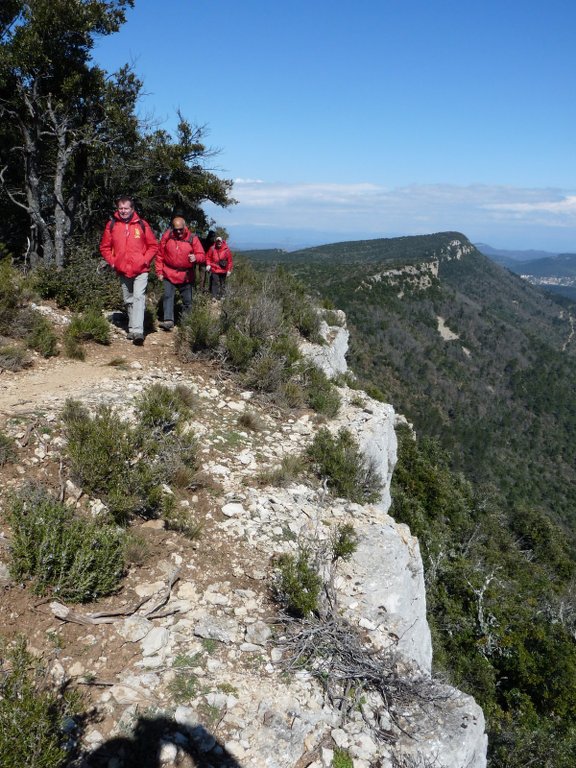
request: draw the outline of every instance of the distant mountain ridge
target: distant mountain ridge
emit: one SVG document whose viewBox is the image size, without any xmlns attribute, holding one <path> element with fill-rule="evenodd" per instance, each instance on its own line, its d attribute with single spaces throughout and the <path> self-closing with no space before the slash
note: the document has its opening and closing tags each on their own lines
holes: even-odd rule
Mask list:
<svg viewBox="0 0 576 768">
<path fill-rule="evenodd" d="M 475 247 L 482 253 L 491 258 L 498 263 L 508 264 L 508 262 L 513 262 L 517 261 L 526 262 L 532 261 L 538 259 L 552 258 L 558 255 L 558 252 L 550 252 L 542 250 L 528 249 L 529 250 L 511 249 L 502 249 L 496 248 L 484 243 L 475 243 Z"/>
</svg>

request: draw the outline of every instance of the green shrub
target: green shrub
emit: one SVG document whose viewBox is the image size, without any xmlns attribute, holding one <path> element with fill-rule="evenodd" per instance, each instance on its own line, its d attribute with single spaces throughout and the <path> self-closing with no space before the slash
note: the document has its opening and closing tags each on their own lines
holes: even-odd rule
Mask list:
<svg viewBox="0 0 576 768">
<path fill-rule="evenodd" d="M 327 428 L 322 428 L 317 433 L 306 453 L 316 473 L 322 478 L 326 478 L 332 493 L 362 504 L 377 501 L 380 497 L 382 484 L 371 462 L 366 460 L 350 432 L 343 427 L 334 438 Z"/>
<path fill-rule="evenodd" d="M 284 356 L 279 356 L 275 350 L 270 346 L 266 344 L 254 357 L 244 377 L 244 384 L 249 387 L 261 392 L 272 393 L 279 392 L 282 386 L 290 377 L 291 370 L 289 361 Z"/>
<path fill-rule="evenodd" d="M 144 393 L 137 405 L 137 413 L 141 413 L 141 421 L 136 427 L 122 421 L 110 407 L 100 406 L 92 417 L 83 405 L 75 401 L 67 401 L 63 414 L 68 445 L 68 454 L 73 477 L 86 492 L 102 499 L 118 522 L 126 522 L 131 515 L 155 516 L 162 513 L 168 500 L 161 486 L 177 479 L 181 484 L 183 472 L 191 480 L 191 472 L 197 470 L 197 442 L 193 433 L 176 428 L 181 417 L 188 407 L 185 403 L 188 396 L 185 389 L 172 390 L 161 387 L 153 387 L 151 393 Z M 172 407 L 181 408 L 179 414 Z"/>
<path fill-rule="evenodd" d="M 8 519 L 12 529 L 10 570 L 13 577 L 18 580 L 29 578 L 34 581 L 34 590 L 39 594 L 50 592 L 61 599 L 73 602 L 87 602 L 116 591 L 124 570 L 124 532 L 109 524 L 77 518 L 69 508 L 39 490 L 27 490 L 12 499 L 9 506 Z"/>
<path fill-rule="evenodd" d="M 11 437 L 0 430 L 0 467 L 4 466 L 7 463 L 13 461 L 16 456 L 16 446 L 15 441 Z"/>
<path fill-rule="evenodd" d="M 122 518 L 127 510 L 137 503 L 132 494 L 134 483 L 134 471 L 132 462 L 138 451 L 139 444 L 135 431 L 119 419 L 116 413 L 108 406 L 100 405 L 93 418 L 80 402 L 68 400 L 63 411 L 63 418 L 68 445 L 68 452 L 73 478 L 85 491 L 92 495 L 103 499 L 110 507 L 112 512 L 117 519 Z"/>
<path fill-rule="evenodd" d="M 177 350 L 179 355 L 186 360 L 191 353 L 214 350 L 218 345 L 221 331 L 219 318 L 208 296 L 197 293 L 194 300 L 191 310 L 182 317 L 176 338 Z"/>
<path fill-rule="evenodd" d="M 303 475 L 306 469 L 306 463 L 302 456 L 296 455 L 288 455 L 283 458 L 280 465 L 272 469 L 260 472 L 256 477 L 256 481 L 258 485 L 263 486 L 271 485 L 277 487 L 285 487 Z"/>
<path fill-rule="evenodd" d="M 104 345 L 110 345 L 110 326 L 108 322 L 101 312 L 95 309 L 89 309 L 80 315 L 74 316 L 64 334 L 65 341 L 70 340 L 70 347 L 73 347 L 73 342 L 80 344 L 87 341 L 94 341 L 99 344 Z"/>
<path fill-rule="evenodd" d="M 307 404 L 315 411 L 329 418 L 335 417 L 339 410 L 341 403 L 341 399 L 337 389 L 322 370 L 313 364 L 307 363 L 302 366 L 302 373 L 303 385 Z"/>
<path fill-rule="evenodd" d="M 73 722 L 73 718 L 80 715 L 80 698 L 69 691 L 62 692 L 50 686 L 47 672 L 38 660 L 26 651 L 25 639 L 19 639 L 13 647 L 2 653 L 2 663 L 0 667 L 0 761 L 3 768 L 63 768 L 70 763 L 71 755 L 69 745 L 70 733 L 64 733 L 63 726 L 65 722 Z"/>
<path fill-rule="evenodd" d="M 238 425 L 246 429 L 256 432 L 262 431 L 266 425 L 261 416 L 256 412 L 247 410 L 240 414 L 238 418 Z"/>
<path fill-rule="evenodd" d="M 382 390 L 375 385 L 367 384 L 365 388 L 366 394 L 373 399 L 380 402 L 386 403 L 387 401 L 386 395 L 382 391 Z"/>
<path fill-rule="evenodd" d="M 358 539 L 352 524 L 347 523 L 338 525 L 332 537 L 332 562 L 339 560 L 349 560 L 356 550 L 358 545 Z"/>
<path fill-rule="evenodd" d="M 33 349 L 46 358 L 57 355 L 58 353 L 57 346 L 58 338 L 50 322 L 46 317 L 36 310 L 30 307 L 26 307 L 19 310 L 16 316 L 13 331 L 11 335 L 19 338 L 23 338 L 30 349 Z"/>
<path fill-rule="evenodd" d="M 169 509 L 165 509 L 163 515 L 169 530 L 173 530 L 182 534 L 190 540 L 196 540 L 200 538 L 203 530 L 203 524 L 194 518 L 190 510 L 184 507 L 174 505 Z"/>
<path fill-rule="evenodd" d="M 196 475 L 199 466 L 198 457 L 198 443 L 193 433 L 189 432 L 184 433 L 174 432 L 163 437 L 149 452 L 155 457 L 154 469 L 157 483 L 167 483 L 180 488 L 189 488 L 195 483 Z"/>
<path fill-rule="evenodd" d="M 232 327 L 226 333 L 224 344 L 227 360 L 233 368 L 242 371 L 246 370 L 258 348 L 258 342 L 246 334 L 236 328 Z"/>
<path fill-rule="evenodd" d="M 64 345 L 64 350 L 66 357 L 76 360 L 85 360 L 86 356 L 85 350 L 81 342 L 76 337 L 65 332 L 63 339 Z"/>
<path fill-rule="evenodd" d="M 323 318 L 326 323 L 330 326 L 344 327 L 344 321 L 342 317 L 338 312 L 331 310 L 326 310 L 323 314 Z"/>
<path fill-rule="evenodd" d="M 284 605 L 288 612 L 298 617 L 305 617 L 319 609 L 319 599 L 323 583 L 309 548 L 303 547 L 299 550 L 297 557 L 290 555 L 283 555 L 278 562 L 280 566 L 277 597 Z"/>
<path fill-rule="evenodd" d="M 353 760 L 348 751 L 339 747 L 335 747 L 333 755 L 332 764 L 332 768 L 353 768 L 354 764 Z"/>
<path fill-rule="evenodd" d="M 163 432 L 172 431 L 181 420 L 190 416 L 190 391 L 184 387 L 172 388 L 159 383 L 149 386 L 135 402 L 136 412 L 139 417 L 141 424 L 153 430 L 158 429 Z"/>
<path fill-rule="evenodd" d="M 281 385 L 279 391 L 279 400 L 290 408 L 303 408 L 307 403 L 306 393 L 302 382 L 296 377 L 292 377 Z"/>
<path fill-rule="evenodd" d="M 288 273 L 284 267 L 279 266 L 268 278 L 268 293 L 281 302 L 284 315 L 288 324 L 296 328 L 301 335 L 313 342 L 323 342 L 319 334 L 320 324 L 320 318 L 316 308 L 307 294 L 304 284 Z"/>
<path fill-rule="evenodd" d="M 33 364 L 25 349 L 17 345 L 2 345 L 0 348 L 0 370 L 5 370 L 15 372 L 23 369 Z"/>
<path fill-rule="evenodd" d="M 266 277 L 259 277 L 255 285 L 252 279 L 246 282 L 236 279 L 232 284 L 224 300 L 222 309 L 223 321 L 223 326 L 226 332 L 233 327 L 250 338 L 262 342 L 276 338 L 286 327 L 281 303 L 270 293 Z"/>
<path fill-rule="evenodd" d="M 118 278 L 112 269 L 108 267 L 102 268 L 102 259 L 90 248 L 74 248 L 70 253 L 64 269 L 59 270 L 53 265 L 41 265 L 34 271 L 34 283 L 37 291 L 43 298 L 52 299 L 61 307 L 66 307 L 74 311 L 83 312 L 89 309 L 102 310 L 106 308 L 121 309 L 123 305 Z"/>
</svg>

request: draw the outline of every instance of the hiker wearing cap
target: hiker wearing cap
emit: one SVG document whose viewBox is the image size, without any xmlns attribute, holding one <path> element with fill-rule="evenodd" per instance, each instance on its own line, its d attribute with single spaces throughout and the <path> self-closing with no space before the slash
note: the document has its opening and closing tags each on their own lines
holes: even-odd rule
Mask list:
<svg viewBox="0 0 576 768">
<path fill-rule="evenodd" d="M 111 219 L 106 225 L 100 241 L 100 252 L 105 261 L 116 271 L 120 278 L 124 303 L 128 316 L 128 338 L 136 345 L 142 345 L 144 341 L 144 323 L 145 301 L 149 267 L 158 249 L 157 240 L 149 224 L 136 213 L 133 199 L 129 196 L 121 196 L 115 201 L 117 209 Z"/>
<path fill-rule="evenodd" d="M 175 217 L 170 228 L 162 235 L 155 264 L 157 276 L 163 283 L 164 292 L 163 299 L 163 321 L 158 324 L 163 330 L 170 331 L 174 328 L 174 303 L 176 288 L 182 299 L 184 313 L 188 312 L 192 305 L 192 294 L 196 276 L 196 265 L 204 264 L 206 259 L 203 247 L 198 237 L 188 229 L 183 217 Z"/>
<path fill-rule="evenodd" d="M 214 245 L 210 247 L 206 255 L 206 271 L 210 273 L 210 289 L 213 297 L 219 299 L 224 295 L 226 277 L 231 273 L 233 265 L 232 254 L 226 242 L 219 235 L 215 240 Z"/>
</svg>

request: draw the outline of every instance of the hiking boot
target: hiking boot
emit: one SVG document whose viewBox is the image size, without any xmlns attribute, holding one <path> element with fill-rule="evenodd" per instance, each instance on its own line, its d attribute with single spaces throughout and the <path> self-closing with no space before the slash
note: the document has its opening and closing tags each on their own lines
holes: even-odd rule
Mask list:
<svg viewBox="0 0 576 768">
<path fill-rule="evenodd" d="M 144 336 L 145 335 L 136 333 L 137 334 L 133 334 L 133 336 L 132 340 L 134 345 L 138 346 L 142 346 L 144 343 Z"/>
<path fill-rule="evenodd" d="M 162 321 L 158 323 L 158 326 L 165 331 L 171 331 L 174 327 L 174 322 L 172 321 Z"/>
</svg>

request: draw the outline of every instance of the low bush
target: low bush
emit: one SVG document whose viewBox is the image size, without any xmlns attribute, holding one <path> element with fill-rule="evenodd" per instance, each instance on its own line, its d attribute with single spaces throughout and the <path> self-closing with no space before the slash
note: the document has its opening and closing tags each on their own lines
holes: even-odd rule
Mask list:
<svg viewBox="0 0 576 768">
<path fill-rule="evenodd" d="M 365 388 L 366 394 L 373 399 L 380 402 L 387 403 L 388 399 L 381 389 L 375 385 L 367 384 Z"/>
<path fill-rule="evenodd" d="M 335 417 L 340 409 L 341 399 L 337 389 L 324 372 L 314 364 L 306 363 L 301 366 L 303 387 L 307 404 L 315 411 L 329 418 Z"/>
<path fill-rule="evenodd" d="M 279 466 L 272 469 L 260 472 L 256 477 L 256 481 L 258 485 L 263 486 L 269 485 L 277 487 L 284 487 L 295 481 L 305 473 L 306 469 L 306 463 L 303 457 L 299 455 L 288 455 L 283 458 Z"/>
<path fill-rule="evenodd" d="M 102 310 L 106 308 L 121 309 L 123 305 L 118 278 L 112 269 L 107 266 L 103 268 L 101 257 L 91 249 L 78 247 L 71 250 L 65 269 L 59 270 L 53 265 L 41 265 L 34 271 L 34 282 L 36 289 L 42 298 L 52 299 L 61 307 L 66 307 L 74 311 L 83 312 L 89 309 Z"/>
<path fill-rule="evenodd" d="M 291 366 L 288 360 L 269 345 L 267 345 L 258 352 L 251 361 L 243 379 L 244 385 L 257 391 L 273 394 L 281 391 L 282 386 L 289 380 L 291 373 Z"/>
<path fill-rule="evenodd" d="M 316 308 L 307 294 L 304 284 L 294 277 L 282 266 L 278 266 L 275 271 L 267 276 L 269 293 L 281 303 L 284 315 L 288 324 L 296 328 L 303 337 L 315 343 L 322 343 L 323 341 L 319 333 L 320 327 L 320 317 Z"/>
<path fill-rule="evenodd" d="M 23 338 L 28 348 L 35 350 L 41 355 L 46 358 L 57 355 L 58 353 L 58 337 L 48 319 L 38 311 L 30 307 L 26 307 L 19 310 L 16 315 L 13 329 L 11 335 L 17 338 Z"/>
<path fill-rule="evenodd" d="M 258 348 L 258 342 L 237 328 L 230 328 L 227 332 L 224 338 L 224 348 L 227 359 L 232 368 L 241 371 L 245 371 L 249 365 Z"/>
<path fill-rule="evenodd" d="M 331 542 L 332 554 L 332 562 L 339 560 L 349 560 L 357 549 L 358 543 L 358 539 L 352 524 L 348 523 L 344 523 L 338 525 L 333 533 Z"/>
<path fill-rule="evenodd" d="M 276 596 L 290 614 L 302 618 L 318 611 L 320 595 L 323 583 L 318 571 L 318 567 L 309 548 L 301 547 L 296 557 L 289 555 L 283 555 L 279 561 L 280 569 Z"/>
<path fill-rule="evenodd" d="M 322 428 L 317 433 L 306 454 L 318 476 L 328 481 L 328 485 L 332 493 L 360 504 L 375 502 L 380 498 L 382 483 L 372 463 L 364 457 L 357 443 L 349 431 L 343 428 L 338 432 L 337 436 L 333 436 L 327 428 Z"/>
<path fill-rule="evenodd" d="M 99 310 L 89 309 L 80 315 L 75 316 L 71 321 L 64 334 L 64 343 L 66 354 L 70 357 L 78 359 L 83 359 L 84 355 L 82 348 L 82 344 L 87 341 L 93 341 L 102 345 L 110 345 L 110 327 L 108 322 Z"/>
<path fill-rule="evenodd" d="M 77 518 L 69 508 L 37 489 L 28 489 L 12 499 L 9 505 L 8 518 L 12 531 L 10 572 L 16 580 L 33 579 L 34 591 L 41 595 L 49 592 L 63 600 L 74 602 L 87 602 L 116 591 L 124 570 L 124 532 L 110 524 Z"/>
<path fill-rule="evenodd" d="M 7 345 L 0 345 L 0 370 L 5 370 L 13 372 L 19 371 L 32 365 L 32 361 L 26 350 L 16 344 L 11 344 Z"/>
<path fill-rule="evenodd" d="M 182 317 L 176 338 L 176 345 L 179 356 L 185 360 L 193 353 L 212 351 L 217 348 L 221 331 L 219 316 L 207 295 L 196 293 L 191 310 Z"/>
<path fill-rule="evenodd" d="M 14 460 L 16 456 L 16 445 L 14 439 L 2 431 L 0 429 L 0 467 L 4 466 L 5 464 Z"/>
<path fill-rule="evenodd" d="M 77 401 L 68 400 L 63 411 L 63 418 L 68 445 L 68 453 L 73 479 L 88 493 L 103 500 L 109 507 L 115 518 L 120 521 L 137 508 L 140 500 L 135 490 L 137 471 L 133 462 L 138 453 L 140 443 L 135 430 L 119 419 L 117 415 L 110 407 L 101 405 L 92 418 L 84 406 Z"/>
<path fill-rule="evenodd" d="M 70 732 L 64 733 L 64 723 L 74 722 L 75 715 L 80 719 L 81 701 L 79 696 L 67 690 L 63 691 L 56 689 L 50 684 L 47 670 L 26 649 L 25 639 L 21 638 L 10 648 L 2 650 L 2 660 L 0 664 L 0 757 L 2 768 L 63 768 L 69 764 L 73 755 L 70 748 Z"/>
<path fill-rule="evenodd" d="M 256 412 L 247 410 L 240 414 L 237 421 L 239 426 L 254 432 L 262 431 L 266 426 L 265 422 L 261 416 Z"/>
<path fill-rule="evenodd" d="M 162 515 L 168 501 L 162 485 L 177 482 L 180 486 L 190 484 L 197 467 L 197 440 L 191 431 L 185 432 L 180 422 L 184 413 L 188 412 L 188 391 L 184 388 L 170 389 L 160 386 L 155 386 L 144 392 L 136 405 L 136 414 L 141 420 L 136 426 L 122 421 L 114 410 L 106 406 L 100 406 L 92 416 L 80 402 L 68 400 L 62 414 L 68 443 L 68 454 L 73 478 L 88 493 L 103 500 L 116 521 L 125 522 L 134 514 L 148 517 Z"/>
<path fill-rule="evenodd" d="M 172 431 L 180 421 L 190 416 L 191 410 L 190 406 L 193 401 L 192 391 L 184 387 L 171 388 L 162 384 L 153 384 L 146 389 L 136 401 L 135 406 L 141 424 L 153 430 L 158 429 L 163 432 Z"/>
</svg>

